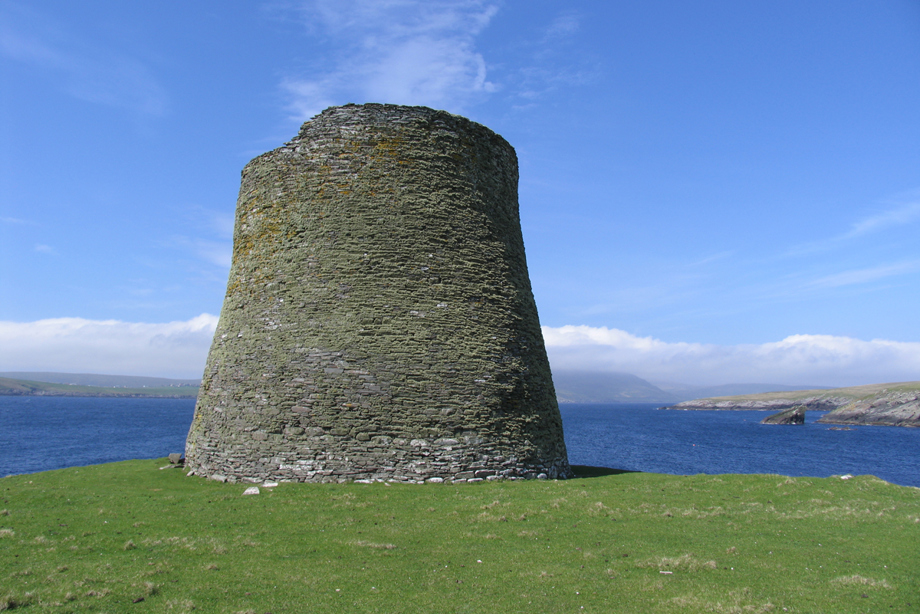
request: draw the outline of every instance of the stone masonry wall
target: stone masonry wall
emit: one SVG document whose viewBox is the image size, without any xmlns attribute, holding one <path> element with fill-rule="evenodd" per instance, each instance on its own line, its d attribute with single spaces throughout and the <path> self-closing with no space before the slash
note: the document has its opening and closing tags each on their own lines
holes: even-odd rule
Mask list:
<svg viewBox="0 0 920 614">
<path fill-rule="evenodd" d="M 421 107 L 370 104 L 332 107 L 305 124 L 292 142 L 252 160 L 244 169 L 236 214 L 233 260 L 226 295 L 186 445 L 187 466 L 196 474 L 217 479 L 320 481 L 370 480 L 453 481 L 501 477 L 566 477 L 570 475 L 559 413 L 526 266 L 517 202 L 517 161 L 513 147 L 489 129 L 458 116 Z"/>
</svg>

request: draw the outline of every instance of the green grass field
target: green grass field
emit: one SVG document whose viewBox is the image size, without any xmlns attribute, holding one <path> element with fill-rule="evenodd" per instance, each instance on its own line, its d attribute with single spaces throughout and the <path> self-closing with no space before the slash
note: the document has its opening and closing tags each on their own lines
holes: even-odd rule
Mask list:
<svg viewBox="0 0 920 614">
<path fill-rule="evenodd" d="M 920 489 L 895 486 L 870 476 L 818 479 L 765 475 L 677 476 L 580 470 L 582 478 L 565 481 L 487 482 L 472 484 L 283 484 L 254 496 L 242 496 L 247 485 L 211 482 L 163 467 L 162 461 L 133 461 L 3 478 L 0 487 L 0 608 L 28 612 L 200 612 L 276 614 L 291 612 L 550 612 L 920 612 Z"/>
</svg>

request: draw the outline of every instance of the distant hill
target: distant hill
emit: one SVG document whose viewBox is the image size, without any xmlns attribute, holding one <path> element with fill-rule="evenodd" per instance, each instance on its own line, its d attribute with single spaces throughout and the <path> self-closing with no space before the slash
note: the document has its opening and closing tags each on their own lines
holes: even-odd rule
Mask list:
<svg viewBox="0 0 920 614">
<path fill-rule="evenodd" d="M 58 384 L 64 384 L 84 386 L 133 388 L 156 387 L 180 387 L 185 386 L 198 387 L 201 379 L 177 379 L 137 376 L 93 374 L 84 374 L 49 372 L 0 372 L 0 378 L 6 378 Z"/>
<path fill-rule="evenodd" d="M 632 374 L 566 370 L 553 370 L 553 377 L 558 403 L 663 403 L 670 404 L 704 398 L 733 395 L 809 390 L 822 390 L 826 388 L 815 386 L 788 386 L 777 384 L 728 384 L 716 386 L 698 386 L 669 382 L 650 382 Z"/>
<path fill-rule="evenodd" d="M 683 399 L 665 391 L 643 379 L 631 374 L 578 371 L 553 371 L 553 379 L 558 403 L 673 403 Z"/>
<path fill-rule="evenodd" d="M 123 397 L 138 398 L 142 397 L 161 398 L 197 398 L 198 386 L 156 386 L 133 388 L 86 386 L 52 383 L 0 377 L 0 396 L 51 396 L 96 397 Z"/>
<path fill-rule="evenodd" d="M 822 386 L 790 386 L 778 384 L 745 383 L 710 386 L 697 386 L 668 382 L 655 382 L 654 384 L 660 389 L 684 400 L 688 400 L 717 397 L 757 394 L 761 393 L 812 390 L 823 390 L 831 388 Z"/>
</svg>

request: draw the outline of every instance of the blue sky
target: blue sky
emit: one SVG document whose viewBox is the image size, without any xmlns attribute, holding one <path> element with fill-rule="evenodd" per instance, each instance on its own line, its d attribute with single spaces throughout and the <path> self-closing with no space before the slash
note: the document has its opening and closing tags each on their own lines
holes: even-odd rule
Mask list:
<svg viewBox="0 0 920 614">
<path fill-rule="evenodd" d="M 0 4 L 0 370 L 84 371 L 198 377 L 225 291 L 240 170 L 249 159 L 294 137 L 300 124 L 329 105 L 368 101 L 427 105 L 468 116 L 503 135 L 519 152 L 521 216 L 531 276 L 553 367 L 624 371 L 659 381 L 710 384 L 737 382 L 837 385 L 920 379 L 920 91 L 920 3 L 913 1 L 618 2 L 368 0 L 182 3 L 6 0 Z"/>
</svg>

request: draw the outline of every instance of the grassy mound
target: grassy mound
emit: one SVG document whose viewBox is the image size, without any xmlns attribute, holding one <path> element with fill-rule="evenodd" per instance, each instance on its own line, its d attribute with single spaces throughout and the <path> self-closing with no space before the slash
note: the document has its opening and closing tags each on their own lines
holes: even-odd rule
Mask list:
<svg viewBox="0 0 920 614">
<path fill-rule="evenodd" d="M 310 612 L 811 612 L 920 611 L 920 489 L 895 486 L 870 476 L 820 479 L 769 475 L 675 476 L 580 469 L 583 478 L 566 481 L 492 482 L 459 485 L 355 484 L 285 484 L 243 497 L 246 485 L 209 482 L 172 469 L 157 471 L 166 461 L 132 461 L 0 478 L 0 610 L 19 608 L 26 612 Z"/>
</svg>

